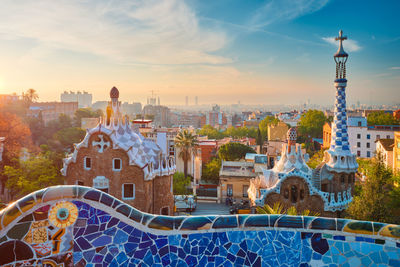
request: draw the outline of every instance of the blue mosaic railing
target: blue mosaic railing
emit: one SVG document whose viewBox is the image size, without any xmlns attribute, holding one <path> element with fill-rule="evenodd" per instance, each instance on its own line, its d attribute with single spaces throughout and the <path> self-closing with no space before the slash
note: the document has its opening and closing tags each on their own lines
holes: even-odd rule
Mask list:
<svg viewBox="0 0 400 267">
<path fill-rule="evenodd" d="M 164 216 L 144 213 L 103 192 L 88 187 L 76 186 L 56 186 L 35 192 L 15 202 L 0 212 L 0 266 L 43 265 L 58 266 L 62 264 L 66 266 L 186 266 L 267 266 L 271 265 L 292 266 L 324 265 L 329 266 L 362 266 L 379 265 L 400 266 L 400 226 L 380 223 L 331 218 L 279 215 L 256 215 Z"/>
</svg>

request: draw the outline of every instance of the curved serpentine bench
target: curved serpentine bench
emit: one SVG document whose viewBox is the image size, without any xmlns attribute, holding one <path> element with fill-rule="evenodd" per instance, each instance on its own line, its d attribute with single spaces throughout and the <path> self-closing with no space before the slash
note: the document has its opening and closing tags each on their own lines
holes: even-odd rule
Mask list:
<svg viewBox="0 0 400 267">
<path fill-rule="evenodd" d="M 166 266 L 263 266 L 275 265 L 287 266 L 330 265 L 357 266 L 382 265 L 400 266 L 400 226 L 381 223 L 331 218 L 279 215 L 249 215 L 171 216 L 154 215 L 142 212 L 105 193 L 90 187 L 76 186 L 54 186 L 32 193 L 8 206 L 0 212 L 0 266 L 36 265 L 45 264 L 52 266 L 83 266 L 91 264 L 90 266 Z"/>
</svg>

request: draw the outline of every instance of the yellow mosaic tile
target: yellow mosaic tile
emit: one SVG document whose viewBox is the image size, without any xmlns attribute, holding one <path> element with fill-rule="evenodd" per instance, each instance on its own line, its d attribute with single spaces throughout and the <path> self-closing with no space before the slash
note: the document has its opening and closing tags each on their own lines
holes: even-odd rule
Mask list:
<svg viewBox="0 0 400 267">
<path fill-rule="evenodd" d="M 47 228 L 45 227 L 41 227 L 39 228 L 33 229 L 33 238 L 32 243 L 43 243 L 47 241 L 48 236 L 47 232 Z"/>
</svg>

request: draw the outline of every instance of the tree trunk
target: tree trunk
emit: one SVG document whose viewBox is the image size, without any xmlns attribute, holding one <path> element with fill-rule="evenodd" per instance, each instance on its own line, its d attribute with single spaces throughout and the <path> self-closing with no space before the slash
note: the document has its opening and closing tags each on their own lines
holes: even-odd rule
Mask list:
<svg viewBox="0 0 400 267">
<path fill-rule="evenodd" d="M 188 166 L 188 160 L 186 157 L 184 160 L 184 173 L 185 179 L 187 176 L 188 168 L 187 164 Z"/>
</svg>

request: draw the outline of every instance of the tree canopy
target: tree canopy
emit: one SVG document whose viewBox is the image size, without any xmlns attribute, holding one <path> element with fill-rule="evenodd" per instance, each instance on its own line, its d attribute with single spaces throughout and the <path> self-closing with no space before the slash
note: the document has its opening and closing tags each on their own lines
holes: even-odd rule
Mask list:
<svg viewBox="0 0 400 267">
<path fill-rule="evenodd" d="M 189 193 L 189 191 L 187 188 L 190 184 L 191 180 L 190 176 L 185 177 L 184 173 L 180 172 L 175 172 L 175 174 L 173 176 L 173 191 L 174 195 L 185 195 Z"/>
<path fill-rule="evenodd" d="M 268 135 L 268 126 L 270 125 L 274 125 L 278 124 L 279 120 L 273 116 L 266 116 L 259 124 L 259 128 L 261 133 L 262 139 L 265 140 Z"/>
<path fill-rule="evenodd" d="M 221 160 L 230 161 L 236 161 L 244 158 L 247 153 L 257 153 L 252 148 L 246 145 L 244 145 L 240 143 L 228 143 L 221 146 L 218 151 L 218 156 Z"/>
<path fill-rule="evenodd" d="M 74 125 L 77 127 L 81 127 L 81 122 L 82 118 L 98 118 L 102 116 L 103 116 L 103 111 L 99 109 L 98 110 L 94 110 L 90 108 L 80 108 L 75 112 L 74 117 Z"/>
<path fill-rule="evenodd" d="M 184 162 L 184 174 L 186 178 L 187 176 L 187 166 L 189 159 L 190 161 L 191 156 L 195 154 L 198 145 L 198 141 L 196 135 L 192 134 L 189 130 L 185 129 L 184 129 L 179 132 L 175 138 L 175 147 L 179 148 L 180 150 L 178 154 L 178 155 Z"/>
<path fill-rule="evenodd" d="M 323 112 L 318 110 L 308 110 L 307 112 L 302 114 L 300 120 L 298 124 L 298 131 L 299 135 L 300 135 L 307 138 L 307 137 L 312 138 L 321 138 L 322 136 L 323 130 L 323 126 L 327 120 L 327 119 Z"/>
<path fill-rule="evenodd" d="M 400 125 L 400 120 L 396 119 L 391 113 L 386 113 L 383 111 L 377 111 L 370 113 L 367 117 L 367 122 L 369 126 L 380 125 Z"/>
<path fill-rule="evenodd" d="M 40 153 L 30 157 L 25 161 L 20 161 L 18 166 L 13 166 L 5 165 L 3 173 L 7 179 L 6 186 L 11 191 L 11 195 L 15 197 L 19 197 L 34 191 L 50 186 L 54 185 L 61 184 L 62 179 L 58 171 L 47 153 Z"/>
<path fill-rule="evenodd" d="M 4 151 L 3 155 L 5 163 L 8 164 L 12 158 L 18 158 L 22 147 L 32 148 L 31 132 L 28 126 L 21 118 L 14 114 L 6 112 L 0 112 L 0 136 L 5 137 L 4 146 Z"/>
<path fill-rule="evenodd" d="M 224 136 L 223 132 L 215 128 L 210 125 L 205 125 L 198 131 L 198 135 L 205 136 L 206 136 L 210 139 L 220 139 L 224 138 Z"/>
<path fill-rule="evenodd" d="M 355 191 L 356 193 L 353 200 L 346 211 L 349 217 L 353 219 L 400 224 L 400 189 L 398 185 L 400 181 L 399 176 L 394 175 L 392 171 L 386 167 L 382 161 L 378 160 L 371 160 L 368 165 L 367 162 L 363 162 L 362 169 L 367 178 L 365 182 L 356 185 L 357 189 Z"/>
<path fill-rule="evenodd" d="M 202 179 L 208 182 L 211 182 L 215 184 L 218 184 L 219 180 L 219 173 L 221 166 L 221 160 L 218 158 L 212 158 L 209 162 L 204 165 L 202 171 Z"/>
</svg>

